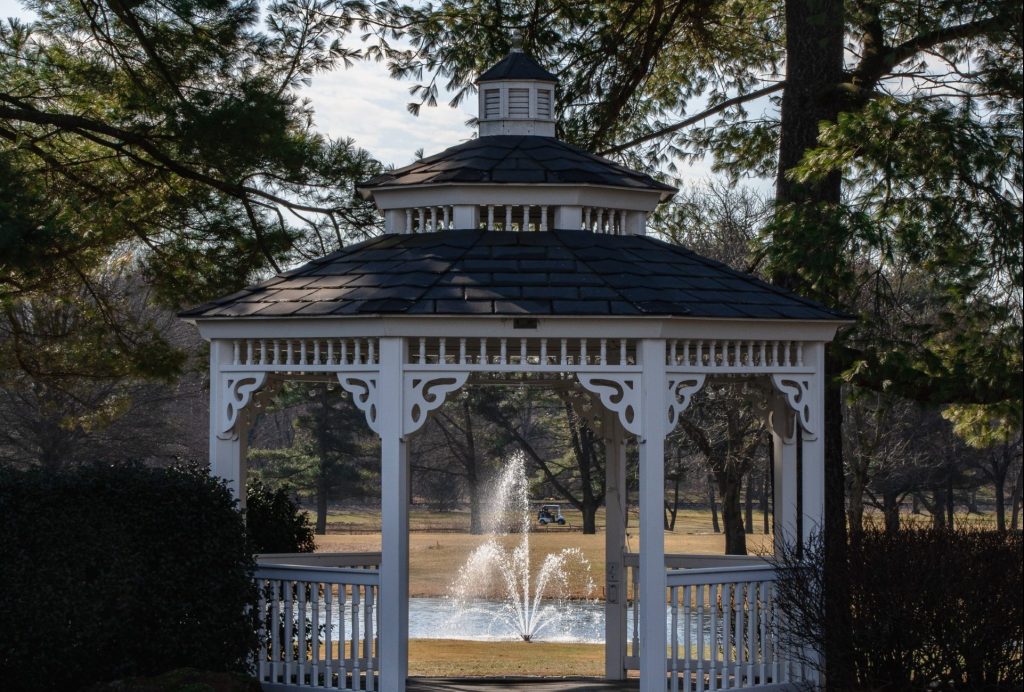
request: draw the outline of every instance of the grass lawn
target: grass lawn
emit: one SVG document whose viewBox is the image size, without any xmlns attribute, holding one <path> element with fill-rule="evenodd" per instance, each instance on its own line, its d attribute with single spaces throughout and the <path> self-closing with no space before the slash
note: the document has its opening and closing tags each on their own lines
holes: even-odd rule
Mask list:
<svg viewBox="0 0 1024 692">
<path fill-rule="evenodd" d="M 599 677 L 604 675 L 604 646 L 599 644 L 573 644 L 534 642 L 488 642 L 453 640 L 409 640 L 409 672 L 410 676 L 437 677 L 576 676 Z"/>
</svg>

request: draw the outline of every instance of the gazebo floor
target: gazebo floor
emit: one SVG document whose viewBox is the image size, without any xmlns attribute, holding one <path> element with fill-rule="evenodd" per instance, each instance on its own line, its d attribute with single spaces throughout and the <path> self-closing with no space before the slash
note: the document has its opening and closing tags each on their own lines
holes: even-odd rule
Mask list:
<svg viewBox="0 0 1024 692">
<path fill-rule="evenodd" d="M 407 692 L 488 692 L 500 689 L 515 692 L 624 692 L 639 690 L 639 679 L 623 681 L 610 681 L 598 678 L 546 678 L 508 677 L 506 678 L 409 678 L 407 685 Z"/>
</svg>

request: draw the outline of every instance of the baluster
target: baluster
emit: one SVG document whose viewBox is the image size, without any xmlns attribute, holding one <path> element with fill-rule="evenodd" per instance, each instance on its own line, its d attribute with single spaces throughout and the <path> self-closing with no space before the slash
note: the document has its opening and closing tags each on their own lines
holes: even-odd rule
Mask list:
<svg viewBox="0 0 1024 692">
<path fill-rule="evenodd" d="M 512 229 L 512 223 L 513 209 L 512 205 L 507 204 L 504 206 L 505 212 L 505 221 L 503 230 L 506 232 L 510 232 Z"/>
<path fill-rule="evenodd" d="M 246 354 L 245 365 L 254 365 L 253 341 L 249 338 L 246 342 Z"/>
<path fill-rule="evenodd" d="M 298 600 L 298 609 L 297 621 L 298 629 L 296 645 L 296 653 L 298 673 L 297 683 L 303 686 L 306 672 L 306 589 L 307 583 L 297 580 L 296 585 Z"/>
<path fill-rule="evenodd" d="M 632 655 L 639 661 L 640 651 L 639 640 L 639 621 L 640 599 L 639 576 L 639 566 L 634 566 L 631 568 L 632 578 L 633 608 L 633 634 L 631 651 Z"/>
<path fill-rule="evenodd" d="M 591 211 L 592 211 L 590 207 L 584 207 L 584 230 L 592 230 L 591 223 Z"/>
<path fill-rule="evenodd" d="M 240 344 L 239 340 L 232 340 L 232 364 L 237 365 L 241 364 L 240 360 L 241 354 Z"/>
<path fill-rule="evenodd" d="M 259 342 L 259 352 L 258 350 L 259 364 L 262 365 L 267 364 L 267 345 L 265 339 L 261 339 Z"/>
<path fill-rule="evenodd" d="M 283 645 L 285 649 L 285 680 L 290 681 L 292 677 L 294 666 L 295 648 L 293 644 L 294 593 L 293 589 L 294 585 L 290 580 L 286 580 L 283 584 L 285 588 L 285 635 Z"/>
<path fill-rule="evenodd" d="M 467 338 L 460 338 L 459 343 L 459 364 L 467 364 Z"/>
<path fill-rule="evenodd" d="M 521 337 L 520 342 L 520 364 L 524 366 L 527 362 L 527 339 Z"/>
<path fill-rule="evenodd" d="M 562 338 L 561 341 L 561 345 L 560 362 L 563 366 L 568 364 L 567 345 L 567 339 Z"/>
<path fill-rule="evenodd" d="M 344 365 L 348 364 L 348 339 L 342 339 L 339 341 L 340 345 L 340 351 L 339 364 Z"/>
<path fill-rule="evenodd" d="M 620 339 L 619 342 L 620 349 L 619 351 L 620 365 L 626 365 L 628 361 L 627 360 L 627 341 L 624 339 Z"/>
<path fill-rule="evenodd" d="M 691 365 L 690 358 L 690 341 L 686 339 L 683 343 L 683 365 Z"/>
<path fill-rule="evenodd" d="M 319 596 L 321 583 L 314 583 L 310 585 L 311 613 L 311 663 L 310 684 L 313 686 L 318 686 L 320 677 L 320 642 L 319 625 L 320 621 Z"/>
<path fill-rule="evenodd" d="M 766 350 L 766 343 L 763 339 L 759 343 L 759 366 L 764 367 L 767 365 L 766 360 L 767 355 Z"/>
<path fill-rule="evenodd" d="M 746 341 L 746 363 L 748 367 L 752 367 L 755 365 L 754 346 L 754 341 Z"/>
<path fill-rule="evenodd" d="M 437 225 L 437 206 L 430 206 L 431 225 L 430 230 L 435 233 L 438 230 Z"/>
<path fill-rule="evenodd" d="M 792 341 L 784 341 L 784 347 L 783 366 L 790 366 L 791 362 L 790 360 L 791 350 Z"/>
<path fill-rule="evenodd" d="M 547 205 L 541 205 L 540 210 L 541 210 L 540 223 L 539 227 L 540 231 L 547 231 L 548 229 L 547 221 L 548 207 Z"/>
<path fill-rule="evenodd" d="M 376 588 L 372 585 L 367 585 L 364 601 L 365 605 L 364 614 L 364 625 L 363 642 L 365 658 L 366 682 L 366 690 L 374 690 L 374 658 L 373 654 L 374 632 L 374 620 L 372 616 L 374 612 L 375 594 Z"/>
<path fill-rule="evenodd" d="M 604 233 L 603 222 L 603 216 L 604 208 L 598 208 L 596 218 L 596 232 L 600 233 Z"/>
<path fill-rule="evenodd" d="M 368 364 L 372 364 L 376 362 L 375 347 L 376 349 L 376 339 L 371 338 L 367 340 L 368 354 L 368 358 L 367 360 Z"/>
<path fill-rule="evenodd" d="M 446 338 L 442 337 L 439 340 L 439 345 L 438 364 L 446 364 Z"/>
<path fill-rule="evenodd" d="M 744 662 L 744 649 L 742 640 L 744 631 L 744 585 L 741 581 L 734 585 L 734 607 L 736 612 L 734 625 L 735 625 L 734 641 L 735 643 L 735 654 L 733 672 L 734 678 L 738 687 L 742 677 L 742 670 Z"/>
<path fill-rule="evenodd" d="M 547 338 L 542 338 L 540 342 L 540 365 L 545 366 L 547 365 Z"/>
<path fill-rule="evenodd" d="M 334 339 L 327 339 L 327 362 L 330 366 L 336 364 L 335 360 Z"/>
<path fill-rule="evenodd" d="M 674 586 L 670 588 L 670 611 L 671 615 L 670 646 L 670 659 L 671 663 L 670 682 L 672 692 L 679 692 L 678 661 L 679 656 L 678 641 L 678 587 Z"/>
<path fill-rule="evenodd" d="M 710 614 L 710 640 L 709 665 L 710 669 L 709 684 L 709 690 L 716 690 L 718 685 L 718 681 L 716 677 L 716 672 L 721 668 L 719 664 L 718 630 L 719 592 L 719 585 L 713 583 L 708 585 Z M 703 643 L 703 636 L 701 640 Z"/>
<path fill-rule="evenodd" d="M 499 364 L 504 366 L 507 362 L 507 339 L 503 338 L 500 341 L 500 349 Z"/>
<path fill-rule="evenodd" d="M 354 345 L 354 364 L 362 364 L 362 339 L 357 338 L 353 339 Z"/>
<path fill-rule="evenodd" d="M 320 365 L 320 343 L 319 339 L 314 339 L 313 344 L 314 348 L 313 359 L 313 365 Z"/>
<path fill-rule="evenodd" d="M 603 338 L 600 341 L 600 356 L 599 365 L 607 365 L 607 339 Z"/>
<path fill-rule="evenodd" d="M 619 235 L 623 235 L 625 234 L 627 215 L 627 211 L 622 209 L 620 217 L 619 230 Z"/>
<path fill-rule="evenodd" d="M 419 359 L 419 364 L 426 364 L 426 339 L 423 337 L 419 337 L 419 351 L 418 355 Z"/>
<path fill-rule="evenodd" d="M 692 689 L 691 670 L 691 661 L 693 645 L 692 620 L 692 609 L 693 587 L 687 584 L 683 591 L 683 678 L 686 692 L 688 692 Z"/>
<path fill-rule="evenodd" d="M 531 205 L 523 205 L 523 219 L 522 226 L 520 230 L 523 232 L 529 232 L 529 225 L 530 211 Z"/>
<path fill-rule="evenodd" d="M 746 677 L 747 685 L 754 685 L 754 665 L 756 658 L 756 630 L 757 604 L 756 600 L 757 582 L 748 582 L 746 587 L 747 605 L 746 603 L 747 621 L 747 636 L 745 642 L 745 656 L 747 663 L 747 672 Z"/>
<path fill-rule="evenodd" d="M 409 234 L 413 233 L 413 220 L 412 209 L 405 209 L 405 226 L 402 233 Z"/>
<path fill-rule="evenodd" d="M 697 648 L 698 652 L 696 663 L 697 682 L 698 692 L 704 692 L 705 688 L 704 667 L 705 650 L 704 639 L 704 625 L 705 621 L 704 617 L 705 607 L 705 585 L 697 585 L 697 616 L 698 624 L 697 629 L 698 635 Z"/>
<path fill-rule="evenodd" d="M 350 663 L 346 651 L 346 638 L 345 615 L 347 611 L 347 593 L 345 584 L 338 584 L 338 627 L 339 635 L 338 640 L 339 685 L 344 685 L 344 681 L 343 677 L 350 671 Z"/>
<path fill-rule="evenodd" d="M 425 229 L 426 221 L 425 208 L 420 207 L 417 209 L 418 215 L 418 229 L 417 229 L 419 233 L 424 233 Z"/>
<path fill-rule="evenodd" d="M 487 342 L 486 338 L 480 338 L 480 364 L 485 364 L 488 362 L 487 353 Z"/>
<path fill-rule="evenodd" d="M 307 362 L 307 343 L 305 339 L 301 339 L 300 342 L 300 357 L 299 364 L 304 366 Z"/>
<path fill-rule="evenodd" d="M 494 205 L 487 205 L 487 230 L 491 231 L 495 230 L 495 224 L 494 220 L 495 216 L 495 210 Z"/>
<path fill-rule="evenodd" d="M 350 619 L 350 635 L 349 652 L 352 674 L 352 685 L 353 689 L 359 689 L 363 686 L 360 683 L 360 664 L 359 649 L 360 591 L 358 585 L 352 585 L 352 591 Z"/>
<path fill-rule="evenodd" d="M 580 360 L 578 364 L 583 365 L 587 364 L 587 339 L 583 338 L 585 339 L 580 339 Z"/>
<path fill-rule="evenodd" d="M 670 347 L 669 360 L 669 364 L 673 366 L 677 365 L 677 347 L 678 341 L 674 339 L 669 341 Z"/>
<path fill-rule="evenodd" d="M 280 620 L 280 603 L 281 595 L 280 588 L 281 584 L 279 580 L 275 579 L 271 581 L 272 586 L 271 625 L 270 637 L 271 639 L 271 670 L 272 682 L 278 682 L 281 669 L 281 649 L 280 632 L 278 628 L 278 624 Z"/>
<path fill-rule="evenodd" d="M 258 657 L 258 678 L 260 682 L 269 682 L 266 678 L 268 666 L 267 627 L 268 611 L 268 604 L 266 600 L 266 590 L 268 585 L 262 578 L 257 581 L 258 589 L 258 601 L 257 610 L 259 618 L 258 637 L 260 643 Z"/>
<path fill-rule="evenodd" d="M 703 341 L 698 340 L 696 347 L 696 356 L 695 365 L 700 366 L 704 365 L 703 360 L 703 356 L 702 349 Z"/>
<path fill-rule="evenodd" d="M 796 342 L 796 366 L 803 366 L 803 342 Z"/>
</svg>

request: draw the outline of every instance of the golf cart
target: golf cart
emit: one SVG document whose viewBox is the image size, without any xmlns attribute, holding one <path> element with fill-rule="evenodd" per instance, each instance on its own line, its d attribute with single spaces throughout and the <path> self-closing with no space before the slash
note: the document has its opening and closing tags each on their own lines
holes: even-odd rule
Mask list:
<svg viewBox="0 0 1024 692">
<path fill-rule="evenodd" d="M 554 504 L 549 504 L 541 507 L 538 513 L 538 523 L 543 526 L 554 523 L 563 526 L 567 523 L 560 510 L 560 505 Z"/>
</svg>

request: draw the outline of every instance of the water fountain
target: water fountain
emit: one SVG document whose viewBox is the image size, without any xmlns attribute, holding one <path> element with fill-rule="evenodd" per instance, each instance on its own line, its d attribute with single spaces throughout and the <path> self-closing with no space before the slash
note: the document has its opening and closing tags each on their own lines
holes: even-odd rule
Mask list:
<svg viewBox="0 0 1024 692">
<path fill-rule="evenodd" d="M 566 548 L 545 556 L 535 575 L 530 569 L 530 540 L 532 524 L 524 455 L 520 452 L 512 456 L 496 482 L 486 523 L 487 540 L 473 551 L 459 572 L 449 595 L 455 606 L 454 627 L 465 614 L 481 611 L 480 598 L 497 595 L 499 606 L 485 609 L 495 618 L 496 622 L 529 643 L 543 630 L 552 629 L 559 623 L 563 611 L 561 607 L 568 597 L 570 568 L 574 566 L 586 572 L 589 592 L 593 589 L 589 563 L 578 548 Z M 510 548 L 502 544 L 512 532 L 518 541 Z"/>
</svg>

